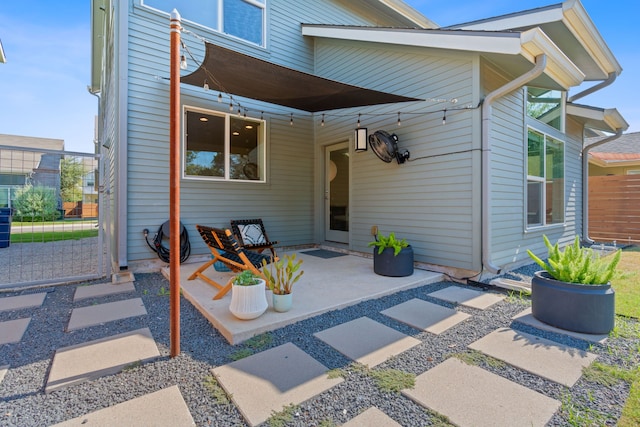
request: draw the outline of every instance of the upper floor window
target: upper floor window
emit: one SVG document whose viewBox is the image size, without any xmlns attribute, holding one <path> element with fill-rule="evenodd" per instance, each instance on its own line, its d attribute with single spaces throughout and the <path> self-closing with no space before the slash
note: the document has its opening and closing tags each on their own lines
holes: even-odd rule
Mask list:
<svg viewBox="0 0 640 427">
<path fill-rule="evenodd" d="M 547 124 L 558 130 L 563 131 L 564 111 L 563 92 L 555 90 L 546 89 L 531 87 L 527 87 L 527 94 L 526 111 L 528 116 Z"/>
<path fill-rule="evenodd" d="M 265 141 L 264 122 L 257 120 L 188 107 L 185 109 L 184 162 L 184 178 L 191 178 L 225 180 L 254 181 L 265 181 Z"/>
<path fill-rule="evenodd" d="M 564 223 L 565 211 L 564 188 L 564 143 L 541 132 L 529 128 L 528 133 L 527 178 L 527 226 L 540 226 Z"/>
<path fill-rule="evenodd" d="M 265 22 L 266 0 L 142 0 L 143 4 L 162 11 L 169 13 L 175 8 L 180 13 L 181 18 L 209 28 L 250 42 L 261 46 L 265 46 Z"/>
</svg>

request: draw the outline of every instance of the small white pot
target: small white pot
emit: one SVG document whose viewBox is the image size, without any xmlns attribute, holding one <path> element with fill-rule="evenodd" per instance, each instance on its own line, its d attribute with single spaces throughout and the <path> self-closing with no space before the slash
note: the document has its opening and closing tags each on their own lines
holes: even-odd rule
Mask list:
<svg viewBox="0 0 640 427">
<path fill-rule="evenodd" d="M 288 294 L 279 295 L 274 293 L 273 296 L 273 307 L 276 312 L 286 312 L 290 310 L 292 306 L 292 293 Z"/>
<path fill-rule="evenodd" d="M 232 285 L 232 296 L 229 308 L 230 312 L 239 319 L 245 320 L 249 320 L 257 318 L 265 312 L 268 306 L 265 291 L 265 281 L 259 278 L 259 283 L 251 286 L 244 286 Z"/>
</svg>

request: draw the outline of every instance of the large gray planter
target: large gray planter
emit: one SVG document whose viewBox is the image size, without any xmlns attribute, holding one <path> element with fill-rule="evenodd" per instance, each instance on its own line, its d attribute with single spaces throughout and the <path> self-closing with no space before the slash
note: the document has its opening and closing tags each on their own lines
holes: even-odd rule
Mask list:
<svg viewBox="0 0 640 427">
<path fill-rule="evenodd" d="M 542 322 L 561 329 L 588 334 L 608 334 L 613 328 L 615 324 L 615 294 L 610 284 L 602 285 L 592 285 L 574 284 L 555 280 L 545 271 L 535 272 L 532 282 L 532 291 L 531 295 L 532 307 L 532 315 Z"/>
<path fill-rule="evenodd" d="M 374 272 L 380 275 L 394 277 L 401 277 L 413 275 L 414 265 L 414 255 L 412 247 L 410 245 L 402 249 L 398 255 L 394 255 L 394 248 L 385 248 L 379 255 L 377 247 L 374 247 L 373 256 Z"/>
</svg>

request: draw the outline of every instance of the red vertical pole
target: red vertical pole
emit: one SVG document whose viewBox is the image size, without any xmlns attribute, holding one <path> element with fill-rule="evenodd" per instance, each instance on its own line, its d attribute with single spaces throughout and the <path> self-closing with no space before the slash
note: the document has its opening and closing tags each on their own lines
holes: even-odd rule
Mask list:
<svg viewBox="0 0 640 427">
<path fill-rule="evenodd" d="M 179 174 L 180 166 L 180 45 L 181 17 L 175 8 L 170 15 L 170 141 L 169 161 L 170 165 L 170 279 L 170 354 L 172 358 L 178 356 L 180 352 L 180 178 Z"/>
</svg>

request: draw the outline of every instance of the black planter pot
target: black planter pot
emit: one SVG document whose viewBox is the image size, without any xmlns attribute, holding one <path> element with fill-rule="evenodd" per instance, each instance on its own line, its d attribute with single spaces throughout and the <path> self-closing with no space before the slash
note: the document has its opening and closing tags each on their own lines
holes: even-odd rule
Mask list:
<svg viewBox="0 0 640 427">
<path fill-rule="evenodd" d="M 615 294 L 610 284 L 602 285 L 590 285 L 574 284 L 555 280 L 545 271 L 539 271 L 533 276 L 531 297 L 532 305 L 532 315 L 542 322 L 561 329 L 588 334 L 608 334 L 613 328 L 615 324 Z"/>
<path fill-rule="evenodd" d="M 402 249 L 398 255 L 394 255 L 394 248 L 385 248 L 382 253 L 378 254 L 378 248 L 374 246 L 373 257 L 374 272 L 380 275 L 394 277 L 403 277 L 412 275 L 414 267 L 413 263 L 414 259 L 413 247 L 409 246 Z"/>
</svg>

